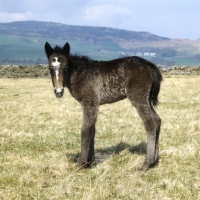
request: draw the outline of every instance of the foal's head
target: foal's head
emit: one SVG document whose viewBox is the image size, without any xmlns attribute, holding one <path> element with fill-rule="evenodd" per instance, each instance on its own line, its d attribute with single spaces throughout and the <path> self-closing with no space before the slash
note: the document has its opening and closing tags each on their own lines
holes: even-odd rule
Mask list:
<svg viewBox="0 0 200 200">
<path fill-rule="evenodd" d="M 61 48 L 57 46 L 54 48 L 53 49 L 47 41 L 45 44 L 45 50 L 48 60 L 49 68 L 51 75 L 52 81 L 54 88 L 54 90 L 56 97 L 60 98 L 63 96 L 66 79 L 68 68 L 68 56 L 70 51 L 70 47 L 68 43 L 67 43 Z"/>
</svg>

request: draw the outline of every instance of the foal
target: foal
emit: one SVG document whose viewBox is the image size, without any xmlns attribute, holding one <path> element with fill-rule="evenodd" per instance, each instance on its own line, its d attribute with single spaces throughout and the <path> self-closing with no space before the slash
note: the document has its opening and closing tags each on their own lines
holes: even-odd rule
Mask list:
<svg viewBox="0 0 200 200">
<path fill-rule="evenodd" d="M 81 104 L 83 112 L 83 119 L 81 131 L 81 153 L 77 163 L 77 167 L 88 167 L 95 159 L 94 147 L 95 125 L 99 106 L 108 103 L 112 103 L 127 98 L 131 101 L 132 105 L 136 108 L 139 115 L 142 119 L 146 130 L 147 138 L 147 148 L 145 161 L 141 169 L 144 170 L 154 166 L 158 161 L 159 157 L 159 146 L 158 148 L 161 119 L 152 107 L 158 105 L 158 95 L 160 88 L 160 84 L 162 80 L 162 76 L 158 68 L 152 63 L 137 56 L 121 58 L 109 61 L 94 61 L 87 58 L 69 54 L 70 50 L 69 44 L 67 43 L 61 48 L 57 46 L 53 49 L 47 41 L 45 44 L 45 50 L 47 57 L 53 85 L 56 97 L 61 98 L 64 92 L 64 87 L 68 88 L 72 96 Z"/>
</svg>

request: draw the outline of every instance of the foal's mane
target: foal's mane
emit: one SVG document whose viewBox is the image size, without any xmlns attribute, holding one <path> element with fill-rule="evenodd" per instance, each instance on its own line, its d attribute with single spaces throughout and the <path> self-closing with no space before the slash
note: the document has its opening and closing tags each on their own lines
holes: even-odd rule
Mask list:
<svg viewBox="0 0 200 200">
<path fill-rule="evenodd" d="M 97 61 L 90 58 L 91 57 L 75 54 L 69 54 L 69 68 L 77 70 L 85 69 L 87 70 L 92 69 L 92 71 L 94 70 L 94 66 L 101 61 Z"/>
<path fill-rule="evenodd" d="M 95 60 L 94 60 L 89 57 L 84 55 L 80 55 L 76 53 L 77 54 L 71 54 L 70 52 L 69 57 L 71 57 L 76 60 L 78 60 L 84 62 L 99 62 Z M 64 49 L 56 45 L 53 50 L 54 50 L 54 53 L 57 53 L 60 54 L 58 53 L 65 54 L 65 51 L 63 50 Z"/>
</svg>

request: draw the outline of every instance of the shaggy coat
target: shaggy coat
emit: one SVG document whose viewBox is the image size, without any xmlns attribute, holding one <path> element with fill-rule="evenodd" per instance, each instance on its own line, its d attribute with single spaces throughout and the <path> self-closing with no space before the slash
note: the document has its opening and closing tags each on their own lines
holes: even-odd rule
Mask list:
<svg viewBox="0 0 200 200">
<path fill-rule="evenodd" d="M 142 119 L 146 130 L 147 138 L 147 148 L 145 161 L 141 169 L 145 170 L 153 166 L 158 162 L 159 156 L 159 146 L 158 148 L 161 120 L 153 107 L 158 104 L 158 96 L 162 79 L 162 75 L 156 65 L 142 58 L 136 56 L 121 58 L 109 61 L 95 61 L 83 56 L 69 55 L 70 49 L 68 42 L 61 48 L 57 46 L 53 49 L 47 41 L 45 45 L 45 50 L 48 60 L 48 62 L 55 94 L 58 98 L 62 97 L 64 92 L 64 87 L 68 88 L 72 96 L 81 104 L 83 112 L 83 119 L 81 131 L 81 153 L 77 163 L 77 167 L 88 167 L 95 159 L 94 147 L 95 127 L 99 106 L 108 103 L 112 103 L 127 98 L 131 101 L 132 105 L 136 108 L 139 115 Z"/>
</svg>

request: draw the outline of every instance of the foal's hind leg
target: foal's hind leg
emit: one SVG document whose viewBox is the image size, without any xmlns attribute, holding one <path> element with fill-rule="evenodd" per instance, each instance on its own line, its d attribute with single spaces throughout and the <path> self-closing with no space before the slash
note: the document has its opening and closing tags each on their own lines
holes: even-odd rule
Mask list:
<svg viewBox="0 0 200 200">
<path fill-rule="evenodd" d="M 147 104 L 145 105 L 137 105 L 136 108 L 138 112 L 144 123 L 147 135 L 147 149 L 145 161 L 141 169 L 141 170 L 145 170 L 149 168 L 149 167 L 153 167 L 158 161 L 159 157 L 159 148 L 158 144 L 159 142 L 160 124 L 160 119 L 156 112 L 154 111 L 150 105 L 151 104 Z"/>
<path fill-rule="evenodd" d="M 161 122 L 160 118 L 151 106 L 149 102 L 148 101 L 145 103 L 138 102 L 134 100 L 131 100 L 132 103 L 136 108 L 138 112 L 138 113 L 142 119 L 146 130 L 147 136 L 147 149 L 145 161 L 141 169 L 141 170 L 145 170 L 149 168 L 154 166 L 158 161 L 159 157 L 159 148 L 158 144 L 159 142 L 160 126 Z"/>
<path fill-rule="evenodd" d="M 153 108 L 152 109 L 153 113 L 154 113 L 157 124 L 156 133 L 156 145 L 155 143 L 156 147 L 155 145 L 156 152 L 156 156 L 157 160 L 158 163 L 159 157 L 159 137 L 160 133 L 161 119 L 160 118 Z"/>
<path fill-rule="evenodd" d="M 152 86 L 154 80 L 154 76 L 151 69 L 146 66 L 147 67 L 136 67 L 132 73 L 129 73 L 129 75 L 127 78 L 127 83 L 126 88 L 127 96 L 131 102 L 133 106 L 135 106 L 137 110 L 138 113 L 142 119 L 146 130 L 147 138 L 147 150 L 146 154 L 145 161 L 141 169 L 141 170 L 145 170 L 149 168 L 149 167 L 153 167 L 158 161 L 159 157 L 159 149 L 158 144 L 159 140 L 160 126 L 161 122 L 160 118 L 154 110 L 150 103 L 150 102 Z"/>
</svg>

